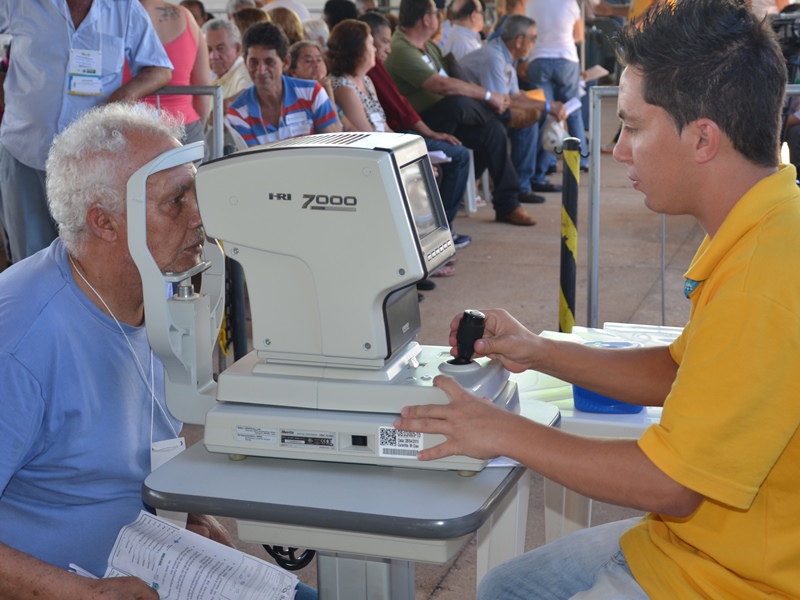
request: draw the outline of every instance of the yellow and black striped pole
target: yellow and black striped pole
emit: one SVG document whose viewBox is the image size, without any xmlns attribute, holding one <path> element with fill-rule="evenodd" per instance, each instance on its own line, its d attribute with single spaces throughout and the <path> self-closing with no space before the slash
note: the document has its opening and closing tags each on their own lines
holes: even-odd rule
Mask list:
<svg viewBox="0 0 800 600">
<path fill-rule="evenodd" d="M 579 138 L 569 137 L 563 140 L 563 154 L 564 160 L 562 194 L 561 256 L 559 317 L 559 332 L 571 333 L 575 322 L 575 300 L 577 265 L 577 247 L 578 241 L 577 218 L 578 193 L 580 177 L 580 158 L 581 146 Z"/>
</svg>

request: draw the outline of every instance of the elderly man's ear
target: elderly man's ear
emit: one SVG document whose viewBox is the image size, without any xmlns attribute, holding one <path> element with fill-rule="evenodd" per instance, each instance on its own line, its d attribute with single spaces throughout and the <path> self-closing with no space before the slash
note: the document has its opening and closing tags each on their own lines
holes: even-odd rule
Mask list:
<svg viewBox="0 0 800 600">
<path fill-rule="evenodd" d="M 126 224 L 97 204 L 93 204 L 87 213 L 86 222 L 88 228 L 94 236 L 108 243 L 115 243 L 119 237 L 119 227 L 123 226 Z"/>
</svg>

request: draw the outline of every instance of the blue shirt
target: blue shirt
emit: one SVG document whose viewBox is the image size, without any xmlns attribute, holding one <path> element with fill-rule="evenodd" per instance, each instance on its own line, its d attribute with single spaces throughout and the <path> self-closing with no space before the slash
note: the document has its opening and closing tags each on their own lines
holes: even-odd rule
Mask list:
<svg viewBox="0 0 800 600">
<path fill-rule="evenodd" d="M 145 328 L 122 325 L 124 336 L 116 322 L 93 303 L 74 281 L 63 244 L 57 238 L 50 247 L 0 273 L 0 513 L 0 541 L 46 562 L 65 569 L 71 561 L 101 577 L 105 572 L 109 554 L 120 528 L 136 519 L 143 506 L 141 486 L 150 469 L 150 432 L 153 407 L 153 441 L 173 438 L 181 423 L 167 418 L 151 399 L 151 354 Z M 157 402 L 164 407 L 163 365 L 153 356 L 152 373 Z"/>
<path fill-rule="evenodd" d="M 47 155 L 54 136 L 91 107 L 102 103 L 121 86 L 124 59 L 127 59 L 134 77 L 146 65 L 173 68 L 139 0 L 94 0 L 88 14 L 76 31 L 64 0 L 0 0 L 0 32 L 13 35 L 13 54 L 5 82 L 5 112 L 0 130 L 0 143 L 20 162 L 34 169 L 44 170 Z M 100 51 L 102 56 L 102 94 L 98 96 L 67 95 L 69 81 L 68 68 L 70 48 Z"/>
<path fill-rule="evenodd" d="M 480 49 L 465 56 L 459 60 L 459 64 L 467 80 L 494 92 L 505 94 L 515 94 L 519 92 L 519 85 L 513 59 L 505 43 L 499 38 L 488 43 Z"/>
<path fill-rule="evenodd" d="M 248 88 L 229 107 L 226 118 L 231 126 L 240 134 L 247 145 L 252 146 L 285 139 L 318 133 L 324 129 L 338 122 L 337 113 L 322 86 L 317 81 L 294 78 L 282 75 L 283 93 L 283 107 L 279 123 L 277 128 L 263 119 L 255 86 Z"/>
</svg>

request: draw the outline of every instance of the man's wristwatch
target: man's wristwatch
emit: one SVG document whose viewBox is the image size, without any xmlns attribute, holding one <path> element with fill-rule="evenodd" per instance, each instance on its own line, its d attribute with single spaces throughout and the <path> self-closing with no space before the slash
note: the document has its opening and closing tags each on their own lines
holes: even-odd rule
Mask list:
<svg viewBox="0 0 800 600">
<path fill-rule="evenodd" d="M 488 89 L 487 88 L 486 93 L 484 99 L 488 103 L 491 99 L 492 94 L 490 90 Z"/>
</svg>

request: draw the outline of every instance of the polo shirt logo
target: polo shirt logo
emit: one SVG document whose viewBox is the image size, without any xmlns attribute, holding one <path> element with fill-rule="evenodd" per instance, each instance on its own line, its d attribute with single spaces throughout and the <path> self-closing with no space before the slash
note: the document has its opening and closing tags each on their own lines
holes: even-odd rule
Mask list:
<svg viewBox="0 0 800 600">
<path fill-rule="evenodd" d="M 684 294 L 687 299 L 691 297 L 690 296 L 694 291 L 700 284 L 702 282 L 697 281 L 687 278 L 684 285 Z"/>
</svg>

